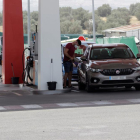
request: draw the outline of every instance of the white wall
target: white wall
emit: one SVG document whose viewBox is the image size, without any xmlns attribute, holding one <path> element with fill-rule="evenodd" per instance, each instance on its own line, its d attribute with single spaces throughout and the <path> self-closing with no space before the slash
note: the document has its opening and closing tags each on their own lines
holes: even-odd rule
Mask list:
<svg viewBox="0 0 140 140">
<path fill-rule="evenodd" d="M 51 80 L 51 67 L 50 69 L 51 63 L 51 57 L 53 60 L 53 72 L 52 70 L 53 76 L 53 81 L 56 81 L 57 83 L 57 89 L 62 89 L 62 71 L 61 52 L 60 33 L 60 26 L 59 7 L 59 0 L 39 0 L 39 48 L 38 46 L 39 50 L 38 49 L 39 54 L 38 61 L 39 59 L 38 74 L 38 86 L 39 90 L 47 90 L 47 82 Z"/>
<path fill-rule="evenodd" d="M 140 29 L 136 29 L 138 30 L 127 31 L 127 36 L 129 37 L 130 36 L 134 36 L 138 38 L 140 41 Z"/>
</svg>

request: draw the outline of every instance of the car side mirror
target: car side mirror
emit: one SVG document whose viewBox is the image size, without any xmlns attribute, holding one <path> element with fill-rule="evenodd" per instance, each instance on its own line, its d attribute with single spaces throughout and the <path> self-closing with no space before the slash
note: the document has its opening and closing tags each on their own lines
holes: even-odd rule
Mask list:
<svg viewBox="0 0 140 140">
<path fill-rule="evenodd" d="M 83 61 L 87 61 L 86 56 L 82 56 L 80 59 Z"/>
<path fill-rule="evenodd" d="M 140 54 L 137 54 L 137 59 L 140 59 Z"/>
</svg>

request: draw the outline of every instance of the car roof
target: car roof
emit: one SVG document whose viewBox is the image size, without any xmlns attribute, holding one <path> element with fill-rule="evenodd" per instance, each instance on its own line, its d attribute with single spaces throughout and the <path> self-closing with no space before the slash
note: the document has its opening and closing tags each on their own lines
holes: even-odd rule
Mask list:
<svg viewBox="0 0 140 140">
<path fill-rule="evenodd" d="M 92 47 L 97 47 L 95 48 L 100 47 L 98 48 L 105 47 L 125 47 L 123 46 L 128 47 L 126 44 L 120 43 L 113 43 L 111 44 L 93 44 Z"/>
<path fill-rule="evenodd" d="M 81 45 L 90 44 L 95 44 L 95 42 L 91 41 L 81 41 Z M 64 43 L 62 43 L 60 44 L 64 46 L 67 45 L 69 43 L 70 43 L 72 42 L 68 42 Z"/>
</svg>

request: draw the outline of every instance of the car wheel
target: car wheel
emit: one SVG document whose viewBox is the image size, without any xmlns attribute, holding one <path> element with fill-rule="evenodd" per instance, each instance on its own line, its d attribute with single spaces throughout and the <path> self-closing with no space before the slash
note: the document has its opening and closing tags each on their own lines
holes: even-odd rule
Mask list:
<svg viewBox="0 0 140 140">
<path fill-rule="evenodd" d="M 84 84 L 79 81 L 78 84 L 79 90 L 84 90 L 85 88 L 85 84 Z"/>
<path fill-rule="evenodd" d="M 136 87 L 135 85 L 135 88 L 138 92 L 140 90 L 140 86 L 138 84 Z"/>
<path fill-rule="evenodd" d="M 127 89 L 129 89 L 133 86 L 129 85 L 124 87 Z"/>
<path fill-rule="evenodd" d="M 86 76 L 86 90 L 87 92 L 91 92 L 92 90 L 91 86 L 89 84 L 88 76 Z"/>
</svg>

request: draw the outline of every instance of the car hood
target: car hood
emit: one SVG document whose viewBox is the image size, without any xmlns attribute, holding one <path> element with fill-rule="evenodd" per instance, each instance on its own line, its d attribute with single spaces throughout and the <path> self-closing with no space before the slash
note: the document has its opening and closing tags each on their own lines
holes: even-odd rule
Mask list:
<svg viewBox="0 0 140 140">
<path fill-rule="evenodd" d="M 136 59 L 112 59 L 114 60 L 110 59 L 111 60 L 107 59 L 103 59 L 105 60 L 100 60 L 94 61 L 96 60 L 90 60 L 89 62 L 89 66 L 90 68 L 103 69 L 119 69 L 132 68 L 139 67 L 140 65 L 137 61 Z"/>
</svg>

